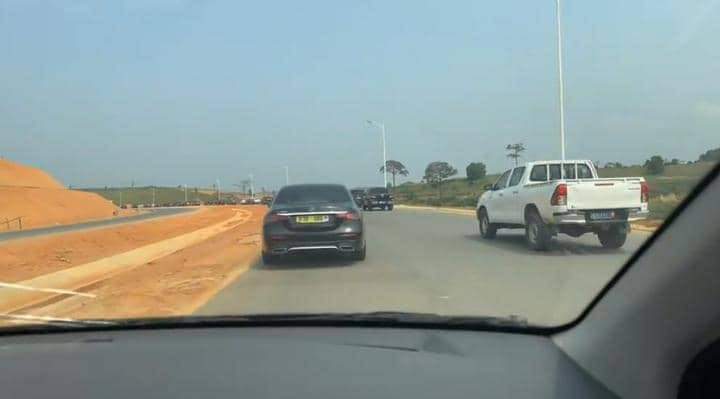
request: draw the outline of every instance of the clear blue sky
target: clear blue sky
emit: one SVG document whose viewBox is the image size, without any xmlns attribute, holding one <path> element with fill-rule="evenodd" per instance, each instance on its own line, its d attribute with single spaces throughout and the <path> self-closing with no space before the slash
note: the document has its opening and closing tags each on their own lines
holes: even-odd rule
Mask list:
<svg viewBox="0 0 720 399">
<path fill-rule="evenodd" d="M 419 180 L 428 161 L 447 160 L 463 174 L 468 161 L 485 161 L 492 172 L 509 166 L 503 150 L 504 144 L 521 141 L 528 146 L 527 159 L 559 157 L 554 0 L 534 1 L 237 1 L 0 1 L 0 156 L 45 168 L 66 183 L 78 186 L 145 184 L 210 186 L 218 177 L 224 187 L 255 174 L 258 186 L 275 187 L 284 182 L 284 165 L 290 166 L 292 181 L 332 181 L 361 186 L 380 182 L 381 144 L 378 131 L 364 125 L 366 119 L 384 120 L 389 131 L 389 157 L 404 162 L 412 172 L 408 179 Z M 720 146 L 720 7 L 717 0 L 588 1 L 564 0 L 568 157 L 639 163 L 653 154 L 692 160 L 708 148 Z"/>
</svg>

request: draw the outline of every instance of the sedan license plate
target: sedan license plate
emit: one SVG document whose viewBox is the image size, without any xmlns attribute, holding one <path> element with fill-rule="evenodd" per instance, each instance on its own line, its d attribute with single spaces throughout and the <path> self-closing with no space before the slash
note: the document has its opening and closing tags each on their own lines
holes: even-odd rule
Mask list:
<svg viewBox="0 0 720 399">
<path fill-rule="evenodd" d="M 611 220 L 615 218 L 615 212 L 613 211 L 600 211 L 596 212 L 591 212 L 589 216 L 591 220 Z"/>
<path fill-rule="evenodd" d="M 305 216 L 296 216 L 295 221 L 299 224 L 311 224 L 326 223 L 330 220 L 328 215 L 307 215 Z"/>
</svg>

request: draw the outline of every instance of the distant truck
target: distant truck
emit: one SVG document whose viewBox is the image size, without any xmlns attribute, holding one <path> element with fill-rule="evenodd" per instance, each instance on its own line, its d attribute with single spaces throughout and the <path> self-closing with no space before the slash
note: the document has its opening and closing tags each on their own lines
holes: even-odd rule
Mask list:
<svg viewBox="0 0 720 399">
<path fill-rule="evenodd" d="M 476 212 L 481 236 L 486 239 L 494 238 L 498 229 L 524 228 L 527 244 L 534 250 L 547 250 L 553 236 L 561 233 L 576 237 L 589 233 L 595 233 L 604 248 L 618 248 L 624 245 L 630 228 L 629 222 L 645 219 L 649 213 L 648 206 L 649 188 L 643 177 L 610 178 L 599 178 L 592 162 L 585 160 L 567 160 L 563 161 L 543 161 L 531 162 L 504 172 L 494 184 L 486 186 L 486 192 L 482 194 L 477 203 Z"/>
</svg>

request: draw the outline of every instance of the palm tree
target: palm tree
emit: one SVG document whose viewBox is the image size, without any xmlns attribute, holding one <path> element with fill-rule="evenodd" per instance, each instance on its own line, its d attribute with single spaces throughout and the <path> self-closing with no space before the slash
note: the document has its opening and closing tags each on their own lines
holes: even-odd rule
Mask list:
<svg viewBox="0 0 720 399">
<path fill-rule="evenodd" d="M 386 169 L 388 173 L 392 174 L 392 182 L 393 190 L 395 187 L 396 175 L 408 176 L 409 172 L 406 168 L 401 162 L 394 160 L 387 160 L 386 165 L 380 168 L 380 173 L 384 173 Z"/>
</svg>

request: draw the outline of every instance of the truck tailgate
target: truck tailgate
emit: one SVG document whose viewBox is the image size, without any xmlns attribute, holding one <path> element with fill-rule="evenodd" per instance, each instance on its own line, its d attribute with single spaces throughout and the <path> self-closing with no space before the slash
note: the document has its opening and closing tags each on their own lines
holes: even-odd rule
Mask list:
<svg viewBox="0 0 720 399">
<path fill-rule="evenodd" d="M 567 201 L 568 205 L 568 209 L 607 209 L 630 208 L 639 208 L 641 205 L 641 179 L 633 178 L 620 178 L 616 179 L 590 179 L 577 181 L 567 180 L 568 196 Z"/>
</svg>

